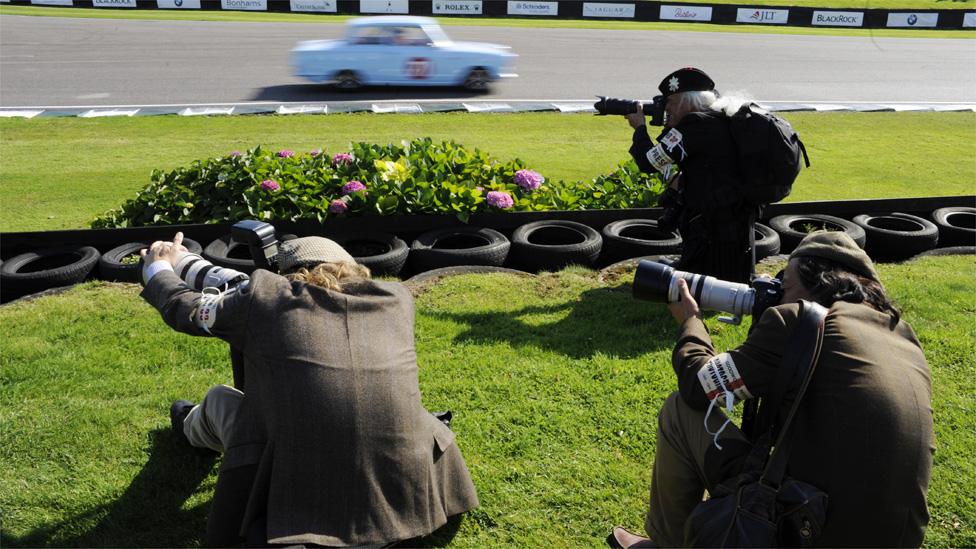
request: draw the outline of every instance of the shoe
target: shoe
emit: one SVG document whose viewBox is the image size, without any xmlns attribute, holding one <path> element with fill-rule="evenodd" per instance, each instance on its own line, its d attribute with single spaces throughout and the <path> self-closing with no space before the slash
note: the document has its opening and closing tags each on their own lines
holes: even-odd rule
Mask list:
<svg viewBox="0 0 976 549">
<path fill-rule="evenodd" d="M 172 403 L 170 410 L 171 427 L 178 438 L 188 445 L 190 444 L 185 434 L 183 427 L 184 420 L 195 405 L 193 402 L 186 400 L 177 400 Z"/>
<path fill-rule="evenodd" d="M 606 538 L 606 542 L 612 549 L 655 549 L 661 546 L 647 538 L 640 536 L 629 531 L 622 527 L 616 526 Z"/>
<path fill-rule="evenodd" d="M 452 411 L 447 411 L 443 412 L 431 412 L 432 415 L 450 429 L 450 426 L 453 415 Z"/>
</svg>

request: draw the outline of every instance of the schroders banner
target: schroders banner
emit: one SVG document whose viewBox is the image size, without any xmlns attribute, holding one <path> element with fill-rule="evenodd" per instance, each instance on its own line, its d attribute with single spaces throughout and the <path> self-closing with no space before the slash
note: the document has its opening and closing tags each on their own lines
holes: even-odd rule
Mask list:
<svg viewBox="0 0 976 549">
<path fill-rule="evenodd" d="M 863 24 L 864 16 L 864 12 L 849 12 L 827 11 L 814 11 L 812 18 L 812 25 L 819 26 L 838 26 L 861 27 Z"/>
<path fill-rule="evenodd" d="M 93 0 L 93 7 L 108 7 L 117 8 L 121 7 L 126 8 L 137 8 L 136 0 Z"/>
<path fill-rule="evenodd" d="M 788 22 L 789 10 L 777 9 L 751 8 L 738 8 L 736 22 L 743 23 L 776 24 L 785 24 Z"/>
<path fill-rule="evenodd" d="M 434 0 L 433 5 L 433 14 L 437 15 L 441 14 L 456 15 L 481 15 L 483 12 L 482 0 Z"/>
<path fill-rule="evenodd" d="M 157 0 L 157 7 L 161 9 L 201 9 L 201 5 L 200 0 Z"/>
<path fill-rule="evenodd" d="M 887 20 L 887 27 L 936 27 L 938 22 L 939 14 L 935 13 L 889 13 Z"/>
<path fill-rule="evenodd" d="M 554 16 L 558 15 L 558 2 L 554 1 L 507 1 L 507 14 L 512 15 Z"/>
<path fill-rule="evenodd" d="M 660 20 L 691 21 L 711 21 L 712 17 L 712 6 L 696 6 L 684 5 L 680 6 L 674 5 L 661 5 L 660 10 Z"/>
<path fill-rule="evenodd" d="M 635 18 L 635 4 L 600 3 L 584 2 L 582 16 L 587 17 L 631 18 Z"/>
<path fill-rule="evenodd" d="M 290 0 L 290 10 L 294 12 L 314 12 L 337 13 L 337 0 Z"/>
</svg>

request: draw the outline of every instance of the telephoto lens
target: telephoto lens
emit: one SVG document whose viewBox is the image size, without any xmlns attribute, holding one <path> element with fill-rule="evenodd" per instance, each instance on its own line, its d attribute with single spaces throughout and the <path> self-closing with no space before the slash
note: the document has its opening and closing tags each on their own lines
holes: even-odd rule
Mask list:
<svg viewBox="0 0 976 549">
<path fill-rule="evenodd" d="M 723 317 L 718 320 L 733 324 L 739 324 L 743 315 L 752 314 L 755 298 L 755 290 L 749 285 L 725 281 L 708 276 L 676 270 L 669 266 L 648 260 L 639 261 L 632 288 L 635 299 L 666 303 L 680 301 L 678 280 L 684 279 L 688 285 L 689 291 L 701 308 L 733 314 L 731 318 Z"/>
<path fill-rule="evenodd" d="M 175 273 L 194 290 L 201 291 L 205 288 L 227 289 L 249 279 L 248 275 L 235 270 L 214 265 L 199 255 L 191 253 L 183 253 L 179 258 L 174 269 Z"/>
</svg>

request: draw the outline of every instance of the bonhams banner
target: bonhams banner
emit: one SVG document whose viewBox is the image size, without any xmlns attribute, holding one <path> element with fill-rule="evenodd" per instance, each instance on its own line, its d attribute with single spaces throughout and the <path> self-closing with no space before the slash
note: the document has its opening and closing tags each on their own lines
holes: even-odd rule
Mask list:
<svg viewBox="0 0 976 549">
<path fill-rule="evenodd" d="M 864 12 L 848 12 L 826 11 L 814 11 L 812 18 L 812 25 L 819 26 L 840 26 L 859 27 L 863 26 Z"/>
<path fill-rule="evenodd" d="M 483 13 L 482 0 L 434 0 L 433 5 L 433 14 L 438 15 L 442 14 L 453 15 L 480 15 Z"/>
<path fill-rule="evenodd" d="M 507 14 L 512 15 L 558 16 L 558 2 L 554 1 L 507 1 Z"/>
<path fill-rule="evenodd" d="M 267 11 L 267 0 L 221 0 L 221 8 L 225 10 L 259 11 Z"/>
<path fill-rule="evenodd" d="M 736 22 L 743 23 L 776 24 L 786 24 L 788 20 L 789 10 L 777 9 L 751 8 L 738 8 Z"/>
<path fill-rule="evenodd" d="M 583 5 L 583 17 L 590 17 L 627 18 L 635 18 L 635 4 L 597 3 L 585 2 Z"/>
<path fill-rule="evenodd" d="M 685 5 L 681 6 L 673 5 L 661 5 L 660 10 L 660 20 L 666 20 L 689 21 L 711 21 L 712 15 L 712 7 L 708 6 L 691 6 Z"/>
<path fill-rule="evenodd" d="M 337 12 L 337 0 L 290 0 L 290 10 L 294 12 L 316 12 L 333 13 Z"/>
<path fill-rule="evenodd" d="M 887 27 L 936 27 L 938 22 L 939 14 L 935 13 L 889 13 L 887 20 Z"/>
</svg>

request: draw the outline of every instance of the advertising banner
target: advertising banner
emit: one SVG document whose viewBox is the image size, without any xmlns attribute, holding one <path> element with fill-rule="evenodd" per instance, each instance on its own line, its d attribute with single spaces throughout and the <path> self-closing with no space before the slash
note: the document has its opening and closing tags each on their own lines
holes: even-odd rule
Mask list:
<svg viewBox="0 0 976 549">
<path fill-rule="evenodd" d="M 635 18 L 635 4 L 605 3 L 595 3 L 587 2 L 583 4 L 583 11 L 582 16 L 587 17 L 631 18 Z"/>
<path fill-rule="evenodd" d="M 741 23 L 780 24 L 785 24 L 788 22 L 789 10 L 777 9 L 751 8 L 738 8 L 736 22 Z"/>
<path fill-rule="evenodd" d="M 337 0 L 290 0 L 290 10 L 293 12 L 324 12 L 333 13 L 337 12 Z"/>
<path fill-rule="evenodd" d="M 93 0 L 93 6 L 96 7 L 133 8 L 137 7 L 136 4 L 136 0 Z"/>
<path fill-rule="evenodd" d="M 938 20 L 938 13 L 888 13 L 887 27 L 936 27 Z"/>
<path fill-rule="evenodd" d="M 360 13 L 403 14 L 409 14 L 408 0 L 360 0 Z"/>
<path fill-rule="evenodd" d="M 482 0 L 435 0 L 433 3 L 433 14 L 438 15 L 442 14 L 455 15 L 482 15 Z"/>
<path fill-rule="evenodd" d="M 666 20 L 689 21 L 711 21 L 712 15 L 712 7 L 708 6 L 689 6 L 661 5 L 660 10 L 660 20 Z"/>
<path fill-rule="evenodd" d="M 200 0 L 157 0 L 157 7 L 161 9 L 200 9 L 201 5 Z"/>
<path fill-rule="evenodd" d="M 221 0 L 221 8 L 225 10 L 261 11 L 267 11 L 267 0 Z"/>
<path fill-rule="evenodd" d="M 31 5 L 38 5 L 61 6 L 73 6 L 73 0 L 31 0 Z"/>
<path fill-rule="evenodd" d="M 554 1 L 507 1 L 507 14 L 514 15 L 554 16 L 558 15 L 558 2 Z"/>
<path fill-rule="evenodd" d="M 976 12 L 969 12 L 964 15 L 963 26 L 965 28 L 971 28 L 976 27 Z"/>
<path fill-rule="evenodd" d="M 840 26 L 859 27 L 863 26 L 864 12 L 817 11 L 814 11 L 811 24 L 817 26 Z"/>
</svg>

